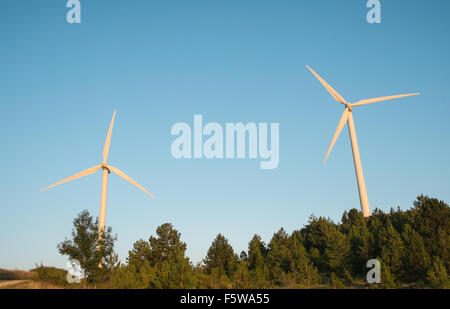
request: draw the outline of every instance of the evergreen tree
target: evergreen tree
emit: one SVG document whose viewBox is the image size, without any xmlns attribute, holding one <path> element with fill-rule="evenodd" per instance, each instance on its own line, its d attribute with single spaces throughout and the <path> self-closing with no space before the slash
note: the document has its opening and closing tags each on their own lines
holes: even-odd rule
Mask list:
<svg viewBox="0 0 450 309">
<path fill-rule="evenodd" d="M 376 258 L 381 262 L 381 285 L 369 285 L 370 288 L 396 288 L 408 283 L 413 287 L 426 285 L 437 288 L 449 288 L 448 274 L 450 242 L 449 233 L 449 207 L 444 202 L 419 195 L 413 209 L 403 211 L 399 208 L 391 209 L 388 214 L 376 208 L 369 218 L 365 218 L 355 208 L 343 214 L 341 223 L 335 224 L 330 219 L 311 217 L 307 225 L 290 235 L 282 228 L 275 233 L 267 246 L 257 234 L 249 241 L 248 252 L 242 251 L 238 257 L 227 240 L 221 233 L 214 239 L 203 262 L 193 268 L 185 254 L 186 246 L 180 239 L 180 234 L 168 223 L 157 228 L 157 237 L 150 237 L 149 241 L 138 240 L 129 252 L 128 266 L 119 266 L 114 273 L 112 286 L 126 288 L 192 288 L 317 288 L 323 279 L 332 288 L 353 287 L 352 275 L 365 280 L 367 272 L 366 264 L 369 259 Z"/>
<path fill-rule="evenodd" d="M 409 224 L 405 224 L 402 236 L 405 247 L 405 251 L 404 262 L 402 266 L 405 272 L 405 279 L 410 282 L 419 280 L 424 277 L 426 272 L 429 267 L 430 263 L 430 258 L 425 248 L 422 237 L 418 233 L 413 230 Z"/>
<path fill-rule="evenodd" d="M 261 239 L 260 235 L 254 235 L 249 243 L 248 248 L 248 258 L 247 263 L 249 272 L 252 279 L 254 288 L 265 288 L 269 287 L 269 283 L 266 279 L 269 277 L 269 273 L 268 268 L 265 261 L 268 249 L 266 247 L 265 243 Z"/>
<path fill-rule="evenodd" d="M 402 230 L 404 226 L 405 225 L 410 223 L 409 219 L 411 219 L 406 215 L 408 211 L 402 211 L 399 206 L 398 206 L 396 210 L 395 211 L 392 207 L 390 210 L 389 214 L 388 214 L 390 222 L 391 222 L 394 227 L 397 231 L 402 231 Z"/>
<path fill-rule="evenodd" d="M 351 209 L 349 212 L 345 211 L 342 217 L 342 224 L 337 228 L 340 232 L 347 236 L 350 246 L 350 250 L 347 262 L 349 267 L 348 271 L 361 277 L 365 273 L 366 267 L 366 263 L 369 259 L 370 237 L 370 233 L 367 224 L 367 219 L 363 217 L 362 213 L 355 209 Z"/>
<path fill-rule="evenodd" d="M 397 288 L 397 283 L 395 275 L 393 275 L 390 269 L 390 267 L 381 260 L 380 262 L 381 266 L 381 283 L 384 289 L 393 289 Z"/>
<path fill-rule="evenodd" d="M 441 261 L 443 261 L 444 265 L 446 268 L 448 274 L 450 271 L 450 237 L 449 228 L 444 226 L 438 228 L 437 235 L 438 247 L 437 252 L 437 256 L 440 257 Z"/>
<path fill-rule="evenodd" d="M 154 279 L 148 281 L 148 288 L 169 288 L 173 289 L 180 288 L 190 288 L 195 287 L 196 283 L 193 272 L 192 266 L 188 257 L 185 256 L 186 244 L 180 240 L 181 234 L 169 223 L 165 223 L 156 229 L 157 238 L 151 235 L 148 242 L 141 240 L 135 242 L 131 251 L 129 251 L 128 262 L 130 269 L 137 278 L 144 276 Z M 151 276 L 152 272 L 156 275 Z M 147 274 L 148 270 L 151 273 Z"/>
<path fill-rule="evenodd" d="M 344 234 L 348 234 L 349 231 L 352 226 L 359 228 L 365 225 L 366 221 L 361 212 L 354 208 L 349 211 L 350 212 L 344 211 L 341 221 L 340 229 Z"/>
<path fill-rule="evenodd" d="M 316 218 L 315 216 L 311 216 L 307 226 L 301 230 L 302 233 L 305 237 L 305 242 L 304 240 L 305 248 L 308 250 L 313 247 L 318 249 L 322 254 L 327 246 L 329 236 L 336 230 L 336 226 L 330 219 L 326 219 L 323 217 Z"/>
<path fill-rule="evenodd" d="M 229 277 L 234 273 L 237 267 L 238 259 L 234 252 L 232 247 L 227 240 L 222 234 L 218 234 L 212 243 L 210 247 L 204 260 L 204 263 L 206 267 L 206 271 L 208 274 L 212 274 L 214 269 L 218 274 L 220 276 L 225 275 Z"/>
<path fill-rule="evenodd" d="M 427 273 L 427 277 L 433 288 L 449 288 L 450 286 L 450 282 L 448 274 L 444 265 L 442 261 L 437 257 L 435 257 L 433 261 L 433 263 L 431 267 L 428 271 Z"/>
<path fill-rule="evenodd" d="M 336 230 L 329 235 L 329 237 L 325 251 L 325 255 L 327 258 L 327 264 L 330 270 L 337 273 L 341 277 L 345 275 L 348 268 L 348 264 L 350 248 L 350 243 L 347 237 L 342 233 Z"/>
<path fill-rule="evenodd" d="M 274 234 L 269 244 L 269 251 L 267 255 L 267 261 L 269 268 L 271 271 L 271 278 L 276 285 L 281 285 L 282 281 L 286 281 L 286 274 L 292 271 L 293 258 L 289 249 L 289 237 L 282 227 L 278 232 Z"/>
<path fill-rule="evenodd" d="M 134 267 L 139 268 L 144 265 L 142 264 L 149 263 L 152 261 L 151 256 L 151 252 L 150 245 L 148 242 L 141 239 L 141 240 L 136 241 L 133 245 L 133 249 L 129 251 L 129 256 L 128 254 L 127 261 L 129 265 L 131 265 L 136 266 Z"/>
<path fill-rule="evenodd" d="M 366 224 L 364 224 L 359 227 L 355 226 L 351 226 L 349 232 L 350 252 L 349 263 L 351 266 L 351 271 L 355 274 L 361 276 L 366 272 L 366 264 L 369 259 L 370 243 L 370 236 L 371 236 Z"/>
<path fill-rule="evenodd" d="M 172 289 L 181 288 L 189 288 L 194 287 L 195 281 L 191 264 L 188 257 L 185 256 L 186 244 L 181 241 L 181 234 L 169 223 L 165 223 L 157 228 L 156 232 L 158 237 L 150 236 L 149 242 L 150 252 L 150 264 L 156 267 L 157 275 L 159 282 L 155 287 L 168 288 Z"/>
<path fill-rule="evenodd" d="M 388 266 L 391 273 L 398 278 L 402 275 L 402 262 L 404 258 L 405 250 L 403 242 L 399 233 L 395 229 L 389 220 L 382 239 L 381 257 L 384 262 Z"/>
<path fill-rule="evenodd" d="M 418 232 L 423 239 L 425 247 L 427 250 L 430 256 L 438 256 L 445 264 L 448 272 L 450 269 L 449 249 L 450 239 L 450 207 L 444 202 L 434 198 L 430 198 L 427 196 L 420 195 L 414 203 L 413 212 L 412 226 L 415 231 Z"/>
<path fill-rule="evenodd" d="M 320 252 L 317 248 L 311 247 L 313 248 L 310 248 L 308 255 L 311 261 L 316 267 L 321 264 L 321 257 Z"/>
<path fill-rule="evenodd" d="M 133 264 L 129 265 L 122 265 L 115 270 L 112 277 L 112 287 L 119 289 L 145 289 L 150 287 L 154 282 L 158 282 L 155 269 L 151 267 L 148 261 L 143 261 L 145 262 L 140 263 L 139 267 Z"/>
<path fill-rule="evenodd" d="M 255 234 L 252 239 L 249 243 L 248 248 L 248 266 L 249 270 L 253 270 L 257 269 L 262 270 L 264 266 L 265 258 L 267 253 L 267 249 L 265 243 L 262 241 L 260 236 Z"/>
<path fill-rule="evenodd" d="M 367 220 L 367 225 L 369 232 L 369 257 L 376 257 L 381 255 L 381 249 L 385 231 L 385 222 L 386 222 L 384 213 L 380 209 L 375 209 L 371 216 Z"/>
<path fill-rule="evenodd" d="M 252 279 L 248 270 L 247 265 L 245 261 L 241 259 L 238 264 L 236 272 L 234 273 L 233 280 L 233 288 L 238 289 L 243 289 L 255 287 L 254 286 L 252 282 Z"/>
<path fill-rule="evenodd" d="M 173 228 L 172 224 L 166 223 L 158 227 L 156 231 L 158 237 L 150 236 L 149 243 L 150 250 L 151 254 L 150 257 L 150 261 L 152 265 L 160 264 L 167 261 L 173 261 L 177 259 L 181 252 L 183 255 L 186 250 L 186 244 L 179 239 L 181 235 L 178 231 Z"/>
<path fill-rule="evenodd" d="M 330 219 L 326 219 L 323 217 L 316 218 L 315 216 L 311 216 L 309 220 L 308 225 L 301 229 L 301 234 L 303 235 L 304 241 L 303 242 L 305 247 L 310 253 L 313 252 L 314 254 L 313 260 L 315 265 L 320 271 L 324 272 L 329 271 L 328 259 L 326 255 L 325 251 L 328 245 L 329 239 L 333 234 L 336 230 L 336 226 Z"/>
<path fill-rule="evenodd" d="M 332 271 L 330 281 L 330 285 L 332 289 L 340 289 L 344 288 L 344 286 L 342 280 L 333 272 Z"/>
<path fill-rule="evenodd" d="M 316 286 L 320 283 L 321 279 L 318 273 L 318 269 L 314 266 L 310 260 L 307 252 L 303 245 L 302 238 L 301 234 L 295 230 L 292 234 L 289 240 L 289 248 L 291 252 L 292 262 L 291 268 L 294 274 L 295 281 L 300 287 L 311 288 Z"/>
</svg>

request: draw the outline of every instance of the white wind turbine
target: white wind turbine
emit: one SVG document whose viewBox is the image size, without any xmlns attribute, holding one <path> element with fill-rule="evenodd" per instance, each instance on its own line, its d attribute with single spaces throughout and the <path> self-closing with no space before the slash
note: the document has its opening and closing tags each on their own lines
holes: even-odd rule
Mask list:
<svg viewBox="0 0 450 309">
<path fill-rule="evenodd" d="M 352 113 L 352 107 L 383 101 L 415 95 L 419 95 L 419 93 L 407 94 L 382 97 L 361 100 L 355 103 L 350 103 L 344 100 L 342 96 L 338 93 L 315 72 L 308 66 L 307 67 L 328 91 L 332 95 L 335 100 L 345 105 L 345 109 L 342 115 L 335 133 L 332 140 L 324 161 L 324 165 L 334 145 L 346 122 L 348 122 L 348 126 L 352 148 L 354 162 L 357 181 L 362 212 L 364 217 L 370 217 L 370 209 L 364 179 L 361 162 L 354 125 Z"/>
<path fill-rule="evenodd" d="M 123 178 L 143 191 L 153 197 L 153 195 L 140 185 L 124 173 L 118 169 L 114 167 L 107 164 L 107 160 L 109 151 L 111 135 L 114 123 L 116 111 L 114 109 L 114 112 L 107 135 L 107 136 L 103 151 L 103 160 L 101 164 L 90 168 L 74 175 L 42 189 L 40 190 L 42 191 L 61 184 L 66 182 L 80 178 L 91 174 L 95 172 L 100 169 L 102 169 L 102 178 L 101 201 L 100 208 L 99 231 L 99 238 L 101 238 L 103 234 L 105 227 L 106 207 L 107 193 L 108 175 L 111 171 L 119 176 Z"/>
</svg>

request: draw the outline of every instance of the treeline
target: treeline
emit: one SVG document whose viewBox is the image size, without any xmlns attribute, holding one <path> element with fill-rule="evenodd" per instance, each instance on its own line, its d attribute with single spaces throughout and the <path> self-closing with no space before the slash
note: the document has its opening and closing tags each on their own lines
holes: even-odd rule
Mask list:
<svg viewBox="0 0 450 309">
<path fill-rule="evenodd" d="M 106 232 L 102 241 L 98 241 L 98 222 L 94 222 L 88 212 L 84 211 L 74 220 L 73 239 L 64 241 L 58 245 L 59 252 L 73 259 L 78 259 L 85 274 L 84 286 L 115 288 L 155 288 L 160 289 L 195 288 L 343 288 L 398 288 L 402 287 L 417 288 L 448 288 L 450 267 L 450 208 L 445 202 L 425 196 L 419 196 L 411 209 L 404 211 L 399 208 L 386 213 L 376 209 L 370 218 L 364 218 L 356 208 L 344 213 L 339 224 L 325 218 L 311 216 L 307 225 L 289 234 L 281 227 L 267 244 L 257 234 L 249 241 L 248 250 L 237 254 L 222 233 L 216 236 L 202 262 L 194 266 L 186 255 L 186 244 L 181 239 L 181 234 L 169 223 L 158 226 L 155 235 L 146 240 L 137 240 L 129 252 L 126 265 L 119 263 L 113 245 L 118 236 L 112 236 L 110 227 Z M 366 279 L 367 269 L 366 264 L 369 259 L 377 259 L 381 264 L 381 284 L 367 284 Z"/>
<path fill-rule="evenodd" d="M 33 278 L 33 274 L 34 273 L 25 271 L 19 270 L 12 270 L 0 269 L 0 280 L 29 280 Z"/>
</svg>

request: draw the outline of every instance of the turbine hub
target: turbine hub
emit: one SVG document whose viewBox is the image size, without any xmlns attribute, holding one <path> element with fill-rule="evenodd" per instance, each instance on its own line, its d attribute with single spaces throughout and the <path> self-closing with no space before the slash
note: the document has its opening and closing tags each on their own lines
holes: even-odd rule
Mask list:
<svg viewBox="0 0 450 309">
<path fill-rule="evenodd" d="M 101 167 L 103 168 L 101 169 L 106 169 L 108 172 L 109 175 L 111 172 L 107 166 L 107 163 L 106 162 L 102 162 Z"/>
</svg>

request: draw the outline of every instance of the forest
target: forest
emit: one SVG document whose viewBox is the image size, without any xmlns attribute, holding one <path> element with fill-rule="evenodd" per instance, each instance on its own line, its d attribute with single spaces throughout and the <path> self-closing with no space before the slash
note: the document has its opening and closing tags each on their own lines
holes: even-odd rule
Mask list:
<svg viewBox="0 0 450 309">
<path fill-rule="evenodd" d="M 269 242 L 265 243 L 258 234 L 249 239 L 247 251 L 235 252 L 228 239 L 222 233 L 216 236 L 202 261 L 194 265 L 186 255 L 187 244 L 182 241 L 180 232 L 170 223 L 161 224 L 156 230 L 156 235 L 146 240 L 137 240 L 129 251 L 126 263 L 120 263 L 114 245 L 117 237 L 109 226 L 99 241 L 98 223 L 85 209 L 73 221 L 72 239 L 66 239 L 57 245 L 58 252 L 68 258 L 79 260 L 85 276 L 79 284 L 66 282 L 67 270 L 39 265 L 33 270 L 36 280 L 67 288 L 180 289 L 246 289 L 287 288 L 291 289 L 326 288 L 449 288 L 450 256 L 450 209 L 448 204 L 438 199 L 419 195 L 409 210 L 392 209 L 387 213 L 377 209 L 366 219 L 356 208 L 344 212 L 340 222 L 336 223 L 327 218 L 311 216 L 307 224 L 289 234 L 282 228 L 275 232 Z M 366 274 L 370 270 L 366 265 L 369 259 L 377 259 L 381 266 L 381 283 L 366 283 Z"/>
</svg>

